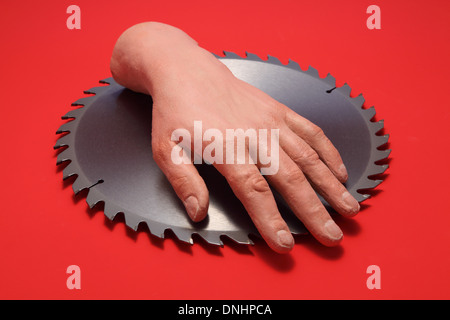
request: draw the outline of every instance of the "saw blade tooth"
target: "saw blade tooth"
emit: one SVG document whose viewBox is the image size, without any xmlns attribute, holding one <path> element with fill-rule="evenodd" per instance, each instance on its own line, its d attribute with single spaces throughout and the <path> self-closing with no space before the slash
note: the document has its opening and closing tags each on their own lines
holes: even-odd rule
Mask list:
<svg viewBox="0 0 450 320">
<path fill-rule="evenodd" d="M 127 226 L 135 231 L 137 231 L 139 225 L 143 220 L 138 216 L 134 214 L 124 214 L 125 218 L 125 223 Z"/>
<path fill-rule="evenodd" d="M 311 66 L 310 65 L 306 71 L 306 73 L 316 78 L 320 78 L 319 75 L 318 70 Z"/>
<path fill-rule="evenodd" d="M 83 93 L 88 94 L 96 94 L 94 95 L 100 94 L 100 93 L 108 88 L 108 86 L 97 86 L 99 87 L 94 87 L 87 90 L 83 91 Z"/>
<path fill-rule="evenodd" d="M 368 194 L 364 194 L 357 192 L 356 193 L 352 193 L 352 196 L 360 203 L 370 198 L 371 196 Z"/>
<path fill-rule="evenodd" d="M 65 114 L 65 115 L 61 117 L 63 119 L 61 120 L 75 119 L 79 117 L 84 111 L 83 108 L 78 108 L 80 109 L 75 109 L 71 110 Z"/>
<path fill-rule="evenodd" d="M 78 173 L 76 170 L 76 165 L 72 162 L 70 162 L 63 170 L 63 180 L 65 180 L 75 175 L 78 175 Z"/>
<path fill-rule="evenodd" d="M 322 79 L 325 82 L 329 85 L 330 85 L 330 88 L 334 88 L 336 85 L 336 80 L 329 72 L 326 77 Z"/>
<path fill-rule="evenodd" d="M 75 124 L 74 121 L 70 121 L 61 125 L 56 132 L 56 134 L 61 134 L 67 132 L 72 132 L 74 128 Z"/>
<path fill-rule="evenodd" d="M 351 99 L 352 103 L 358 108 L 361 108 L 363 105 L 365 101 L 365 99 L 362 94 L 362 93 L 356 97 L 352 98 Z"/>
<path fill-rule="evenodd" d="M 370 127 L 373 133 L 375 134 L 384 128 L 384 120 L 380 120 L 376 122 L 370 122 Z"/>
<path fill-rule="evenodd" d="M 172 228 L 168 228 L 172 230 L 175 235 L 178 239 L 179 240 L 186 243 L 193 244 L 193 241 L 191 231 L 187 230 L 178 229 Z"/>
<path fill-rule="evenodd" d="M 58 165 L 64 162 L 69 161 L 74 158 L 74 155 L 71 148 L 67 148 L 58 154 L 56 164 Z"/>
<path fill-rule="evenodd" d="M 267 55 L 267 62 L 278 65 L 283 65 L 279 59 L 273 56 L 269 55 Z"/>
<path fill-rule="evenodd" d="M 334 90 L 335 91 L 337 91 L 343 94 L 344 95 L 349 97 L 351 92 L 351 87 L 346 83 L 341 87 L 339 87 Z"/>
<path fill-rule="evenodd" d="M 114 84 L 116 83 L 113 78 L 114 77 L 110 77 L 103 79 L 98 82 L 102 84 L 107 84 L 109 85 Z"/>
<path fill-rule="evenodd" d="M 375 188 L 384 181 L 382 180 L 377 180 L 365 179 L 367 180 L 363 182 L 360 187 L 361 190 L 366 189 L 371 189 Z"/>
<path fill-rule="evenodd" d="M 63 163 L 64 162 L 71 161 L 71 156 L 66 152 L 70 149 L 67 149 L 58 154 L 56 164 L 59 165 Z"/>
<path fill-rule="evenodd" d="M 371 168 L 369 176 L 378 175 L 383 174 L 389 167 L 390 166 L 386 164 L 384 165 L 376 165 Z"/>
<path fill-rule="evenodd" d="M 108 201 L 106 201 L 104 205 L 104 215 L 112 221 L 118 213 L 123 212 L 123 210 L 115 205 Z"/>
<path fill-rule="evenodd" d="M 391 149 L 387 149 L 385 150 L 376 150 L 375 153 L 374 158 L 375 158 L 374 162 L 376 162 L 387 159 L 389 156 L 392 150 Z"/>
<path fill-rule="evenodd" d="M 93 97 L 94 96 L 90 96 L 88 97 L 84 97 L 77 100 L 70 105 L 74 106 L 86 106 Z"/>
<path fill-rule="evenodd" d="M 224 55 L 228 58 L 237 59 L 243 59 L 240 56 L 233 52 L 225 51 L 223 51 Z"/>
<path fill-rule="evenodd" d="M 239 232 L 232 232 L 234 233 L 224 235 L 226 236 L 231 240 L 239 244 L 255 245 L 254 244 L 254 242 L 250 239 L 248 234 L 247 233 Z"/>
<path fill-rule="evenodd" d="M 202 238 L 205 241 L 210 244 L 219 246 L 223 247 L 223 243 L 221 239 L 219 234 L 215 232 L 199 231 L 201 232 L 196 232 L 195 234 Z"/>
<path fill-rule="evenodd" d="M 290 68 L 291 68 L 297 71 L 301 71 L 301 67 L 300 66 L 296 61 L 289 59 L 287 66 Z"/>
<path fill-rule="evenodd" d="M 370 106 L 372 107 L 363 110 L 364 118 L 365 116 L 366 121 L 369 121 L 375 116 L 376 112 L 375 108 L 374 106 Z"/>
<path fill-rule="evenodd" d="M 85 177 L 79 174 L 74 182 L 73 181 L 72 188 L 75 194 L 77 194 L 82 190 L 90 188 L 92 185 L 92 183 Z"/>
<path fill-rule="evenodd" d="M 161 225 L 162 224 L 157 224 L 153 223 L 151 224 L 147 222 L 146 221 L 147 225 L 148 229 L 149 229 L 151 234 L 159 238 L 163 239 L 165 238 L 165 234 L 166 227 Z"/>
<path fill-rule="evenodd" d="M 374 138 L 375 143 L 377 147 L 380 147 L 387 143 L 388 143 L 390 135 L 388 134 L 384 135 L 376 136 Z"/>
<path fill-rule="evenodd" d="M 246 57 L 248 60 L 261 61 L 261 60 L 258 55 L 251 53 L 250 53 L 246 51 L 246 53 L 245 51 Z"/>
<path fill-rule="evenodd" d="M 97 94 L 98 92 L 97 87 L 94 87 L 87 90 L 84 90 L 83 93 L 86 94 Z"/>
<path fill-rule="evenodd" d="M 55 144 L 53 148 L 56 149 L 60 148 L 61 147 L 70 146 L 70 145 L 72 142 L 73 138 L 71 134 L 67 134 L 59 138 L 58 139 Z"/>
<path fill-rule="evenodd" d="M 97 191 L 95 187 L 91 187 L 86 198 L 86 201 L 88 205 L 91 209 L 99 203 L 104 201 L 101 196 L 99 192 Z"/>
</svg>

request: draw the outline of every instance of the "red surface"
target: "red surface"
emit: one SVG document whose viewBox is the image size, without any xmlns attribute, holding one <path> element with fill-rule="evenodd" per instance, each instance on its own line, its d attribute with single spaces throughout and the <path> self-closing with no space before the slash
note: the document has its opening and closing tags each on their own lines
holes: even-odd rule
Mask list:
<svg viewBox="0 0 450 320">
<path fill-rule="evenodd" d="M 1 104 L 0 135 L 3 154 L 1 158 L 0 283 L 0 299 L 135 299 L 410 299 L 450 299 L 450 219 L 447 201 L 449 194 L 449 119 L 448 85 L 450 46 L 449 1 L 178 1 L 78 1 L 28 2 L 6 1 L 0 11 L 1 56 L 0 63 Z M 324 76 L 329 72 L 335 76 L 340 86 L 347 81 L 355 94 L 363 93 L 368 107 L 375 105 L 378 119 L 385 119 L 385 132 L 391 135 L 389 147 L 392 151 L 385 180 L 353 220 L 338 219 L 346 237 L 338 248 L 323 248 L 309 236 L 299 237 L 293 252 L 285 257 L 273 253 L 260 241 L 253 247 L 241 247 L 228 244 L 223 248 L 212 248 L 198 242 L 192 246 L 180 244 L 172 239 L 158 240 L 143 230 L 137 233 L 128 230 L 122 221 L 110 222 L 100 210 L 89 210 L 82 196 L 74 197 L 70 183 L 62 182 L 62 171 L 56 167 L 56 153 L 52 148 L 57 138 L 55 132 L 62 122 L 59 117 L 68 111 L 72 102 L 83 96 L 82 91 L 98 84 L 98 80 L 109 76 L 109 58 L 115 41 L 122 31 L 133 24 L 147 20 L 160 21 L 177 26 L 186 31 L 204 47 L 216 53 L 227 50 L 243 55 L 245 51 L 298 61 L 303 68 L 312 65 Z M 81 30 L 68 30 L 66 8 L 73 3 L 81 7 Z M 368 30 L 366 9 L 371 3 L 381 7 L 381 30 Z M 68 290 L 66 268 L 73 263 L 81 268 L 81 290 Z M 373 264 L 381 268 L 381 289 L 368 290 L 366 268 Z"/>
</svg>

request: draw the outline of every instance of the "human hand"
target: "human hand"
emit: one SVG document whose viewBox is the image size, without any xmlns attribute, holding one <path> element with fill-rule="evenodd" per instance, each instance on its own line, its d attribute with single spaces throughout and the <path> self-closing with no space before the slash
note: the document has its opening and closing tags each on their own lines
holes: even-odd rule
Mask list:
<svg viewBox="0 0 450 320">
<path fill-rule="evenodd" d="M 152 148 L 154 159 L 168 179 L 193 221 L 200 221 L 207 215 L 209 199 L 208 191 L 204 182 L 193 164 L 191 155 L 176 148 L 181 145 L 187 150 L 194 150 L 194 160 L 209 154 L 213 160 L 219 160 L 221 155 L 223 161 L 212 161 L 212 165 L 225 177 L 237 198 L 241 201 L 261 235 L 272 249 L 283 254 L 293 249 L 294 241 L 287 225 L 280 215 L 269 184 L 281 194 L 295 214 L 318 241 L 327 246 L 337 245 L 342 239 L 343 233 L 330 216 L 318 197 L 316 191 L 339 213 L 345 216 L 354 216 L 359 210 L 359 205 L 342 184 L 347 180 L 347 172 L 338 152 L 320 128 L 258 89 L 236 78 L 228 68 L 181 30 L 161 23 L 150 22 L 136 25 L 125 31 L 119 38 L 114 48 L 111 60 L 111 71 L 116 82 L 134 91 L 151 94 L 153 101 L 152 136 Z M 224 161 L 231 152 L 237 153 L 237 148 L 227 149 L 228 140 L 227 131 L 238 129 L 271 132 L 267 145 L 259 144 L 255 158 L 249 140 L 245 145 L 245 163 L 239 163 L 239 154 L 234 162 Z M 276 170 L 265 175 L 261 174 L 267 166 L 257 155 L 270 155 L 271 164 Z M 198 144 L 186 137 L 194 137 L 199 134 L 202 138 Z M 213 137 L 215 147 L 214 154 L 205 151 L 211 151 Z M 185 157 L 180 160 L 174 161 L 174 155 Z M 220 144 L 217 140 L 220 136 L 226 140 Z M 201 127 L 196 126 L 200 121 Z"/>
</svg>

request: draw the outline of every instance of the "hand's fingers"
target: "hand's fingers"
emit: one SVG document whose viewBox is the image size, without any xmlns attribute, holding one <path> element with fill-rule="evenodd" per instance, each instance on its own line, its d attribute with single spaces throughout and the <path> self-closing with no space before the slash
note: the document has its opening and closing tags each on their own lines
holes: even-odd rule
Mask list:
<svg viewBox="0 0 450 320">
<path fill-rule="evenodd" d="M 267 175 L 266 177 L 270 184 L 275 187 L 282 196 L 298 218 L 302 221 L 305 226 L 318 241 L 327 246 L 332 246 L 336 245 L 342 240 L 343 233 L 330 216 L 313 189 L 305 176 L 294 161 L 280 148 L 279 157 L 279 169 L 277 173 L 273 175 Z"/>
<path fill-rule="evenodd" d="M 285 119 L 286 123 L 291 130 L 305 141 L 314 149 L 322 160 L 330 169 L 340 182 L 345 183 L 348 178 L 348 174 L 341 157 L 338 151 L 324 133 L 322 129 L 308 120 L 302 117 L 290 109 L 286 107 L 286 114 Z"/>
<path fill-rule="evenodd" d="M 177 150 L 180 161 L 174 161 L 172 154 L 173 148 L 179 148 L 175 143 L 171 141 L 160 143 L 158 142 L 152 143 L 153 158 L 168 179 L 177 195 L 183 203 L 191 219 L 196 222 L 200 221 L 206 217 L 208 211 L 209 201 L 209 194 L 204 181 L 191 161 L 191 159 L 180 149 Z"/>
<path fill-rule="evenodd" d="M 281 216 L 271 190 L 267 182 L 261 174 L 256 166 L 252 164 L 223 164 L 214 166 L 227 180 L 234 193 L 244 206 L 256 227 L 269 246 L 275 251 L 281 253 L 289 252 L 293 248 L 294 240 L 292 235 L 287 225 Z"/>
<path fill-rule="evenodd" d="M 346 216 L 352 216 L 356 214 L 360 208 L 359 204 L 330 170 L 320 159 L 317 153 L 304 141 L 298 136 L 286 129 L 281 135 L 280 146 L 299 167 L 302 171 L 309 179 L 316 191 L 321 194 L 328 203 L 339 213 Z"/>
</svg>

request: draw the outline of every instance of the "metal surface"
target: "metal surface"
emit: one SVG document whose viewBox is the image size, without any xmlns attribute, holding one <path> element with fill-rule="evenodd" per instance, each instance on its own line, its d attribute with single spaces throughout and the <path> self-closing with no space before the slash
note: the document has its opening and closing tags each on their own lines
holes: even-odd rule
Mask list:
<svg viewBox="0 0 450 320">
<path fill-rule="evenodd" d="M 99 82 L 108 84 L 84 91 L 95 95 L 77 100 L 73 105 L 81 107 L 71 111 L 61 118 L 73 120 L 65 123 L 58 129 L 57 134 L 69 132 L 58 139 L 55 148 L 67 147 L 58 155 L 57 163 L 70 162 L 63 170 L 63 179 L 73 176 L 78 176 L 72 185 L 75 193 L 88 188 L 87 202 L 90 208 L 103 201 L 105 215 L 112 220 L 118 212 L 124 213 L 126 224 L 135 231 L 140 223 L 146 223 L 151 233 L 158 237 L 164 237 L 165 230 L 171 229 L 180 241 L 193 243 L 192 236 L 196 233 L 211 244 L 223 245 L 221 237 L 228 237 L 239 243 L 252 244 L 249 234 L 258 234 L 246 211 L 232 192 L 226 181 L 213 167 L 206 164 L 196 165 L 210 192 L 210 204 L 208 217 L 200 223 L 191 222 L 181 202 L 152 158 L 151 135 L 152 100 L 150 96 L 136 93 L 122 87 L 111 78 Z M 383 121 L 372 122 L 375 112 L 375 108 L 363 109 L 364 97 L 350 98 L 350 86 L 335 88 L 335 79 L 330 75 L 322 79 L 312 67 L 303 72 L 293 60 L 286 65 L 281 64 L 278 59 L 271 57 L 264 61 L 250 53 L 244 58 L 225 51 L 225 57 L 218 57 L 237 77 L 260 89 L 321 127 L 340 152 L 349 174 L 346 188 L 360 203 L 370 196 L 357 191 L 376 187 L 382 180 L 370 180 L 369 176 L 382 173 L 387 169 L 387 165 L 376 165 L 377 161 L 388 157 L 390 150 L 377 150 L 389 140 L 387 135 L 379 136 L 375 134 L 383 128 Z M 293 234 L 304 234 L 306 230 L 280 197 L 276 195 L 280 210 Z M 331 210 L 323 199 L 323 203 Z"/>
</svg>

